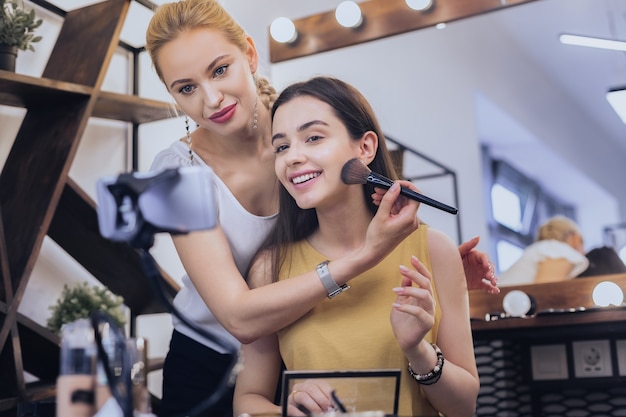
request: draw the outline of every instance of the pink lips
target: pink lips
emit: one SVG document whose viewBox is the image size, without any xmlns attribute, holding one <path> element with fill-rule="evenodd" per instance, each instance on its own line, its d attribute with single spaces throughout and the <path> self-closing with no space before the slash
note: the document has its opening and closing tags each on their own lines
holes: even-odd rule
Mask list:
<svg viewBox="0 0 626 417">
<path fill-rule="evenodd" d="M 218 123 L 224 123 L 230 120 L 234 115 L 236 107 L 236 104 L 233 104 L 226 107 L 219 111 L 212 114 L 209 118 L 212 121 Z"/>
</svg>

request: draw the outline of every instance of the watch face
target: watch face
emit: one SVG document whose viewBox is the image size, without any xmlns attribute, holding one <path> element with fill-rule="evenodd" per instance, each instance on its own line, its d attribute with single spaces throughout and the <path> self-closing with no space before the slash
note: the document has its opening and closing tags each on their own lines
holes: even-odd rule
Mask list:
<svg viewBox="0 0 626 417">
<path fill-rule="evenodd" d="M 513 317 L 521 317 L 526 315 L 531 309 L 532 305 L 530 297 L 524 292 L 520 290 L 512 290 L 505 295 L 502 302 L 503 308 L 507 315 Z"/>
</svg>

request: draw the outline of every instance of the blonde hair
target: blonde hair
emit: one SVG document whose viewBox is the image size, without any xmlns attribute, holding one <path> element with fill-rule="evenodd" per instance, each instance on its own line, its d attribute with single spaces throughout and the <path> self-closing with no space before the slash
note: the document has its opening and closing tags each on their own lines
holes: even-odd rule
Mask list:
<svg viewBox="0 0 626 417">
<path fill-rule="evenodd" d="M 542 240 L 554 239 L 563 242 L 570 236 L 573 234 L 580 234 L 580 230 L 574 221 L 564 216 L 558 215 L 560 216 L 555 216 L 549 219 L 543 224 L 540 227 L 537 234 L 537 241 Z"/>
<path fill-rule="evenodd" d="M 184 32 L 202 28 L 220 30 L 230 42 L 244 52 L 248 49 L 247 34 L 244 30 L 220 4 L 217 0 L 180 0 L 175 2 L 167 3 L 157 7 L 146 32 L 146 49 L 150 56 L 154 68 L 161 81 L 164 81 L 157 59 L 159 52 L 165 44 L 174 40 Z M 276 90 L 267 79 L 254 73 L 255 81 L 260 100 L 269 110 L 277 97 Z"/>
</svg>

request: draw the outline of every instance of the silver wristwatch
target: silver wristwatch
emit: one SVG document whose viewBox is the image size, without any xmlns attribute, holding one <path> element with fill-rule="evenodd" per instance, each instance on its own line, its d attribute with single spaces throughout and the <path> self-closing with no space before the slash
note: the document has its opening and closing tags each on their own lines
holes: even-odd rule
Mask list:
<svg viewBox="0 0 626 417">
<path fill-rule="evenodd" d="M 316 270 L 319 277 L 322 283 L 326 289 L 328 293 L 328 298 L 332 298 L 346 290 L 350 288 L 347 284 L 339 285 L 336 283 L 330 274 L 328 267 L 329 260 L 327 260 L 317 265 Z"/>
</svg>

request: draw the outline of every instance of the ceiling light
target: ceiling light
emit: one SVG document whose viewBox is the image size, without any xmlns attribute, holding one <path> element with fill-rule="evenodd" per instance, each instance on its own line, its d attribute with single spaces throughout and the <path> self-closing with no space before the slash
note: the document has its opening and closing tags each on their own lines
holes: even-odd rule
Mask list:
<svg viewBox="0 0 626 417">
<path fill-rule="evenodd" d="M 426 11 L 433 7 L 434 0 L 406 0 L 406 3 L 411 9 L 419 11 Z"/>
<path fill-rule="evenodd" d="M 358 28 L 363 22 L 363 18 L 361 10 L 358 4 L 353 1 L 344 1 L 338 5 L 335 12 L 335 16 L 339 24 L 345 27 L 350 28 Z"/>
<path fill-rule="evenodd" d="M 622 41 L 611 40 L 591 37 L 565 34 L 561 34 L 559 38 L 561 43 L 570 45 L 581 46 L 613 50 L 626 52 L 626 42 Z"/>
<path fill-rule="evenodd" d="M 270 33 L 273 39 L 278 42 L 283 43 L 293 43 L 297 40 L 298 34 L 294 24 L 292 20 L 286 17 L 278 17 L 271 23 L 270 28 Z"/>
<path fill-rule="evenodd" d="M 626 87 L 623 88 L 613 89 L 606 93 L 606 97 L 609 103 L 613 108 L 620 118 L 625 125 L 626 123 Z"/>
</svg>

